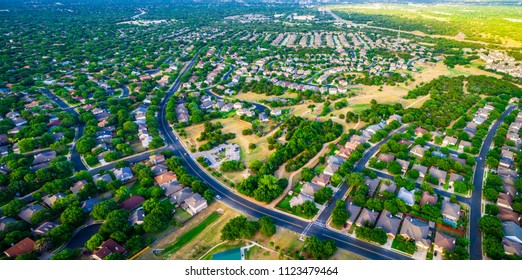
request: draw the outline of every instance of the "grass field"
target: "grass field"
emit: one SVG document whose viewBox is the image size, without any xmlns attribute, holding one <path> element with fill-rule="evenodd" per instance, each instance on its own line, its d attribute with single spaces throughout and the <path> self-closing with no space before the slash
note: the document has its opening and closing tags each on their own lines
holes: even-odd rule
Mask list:
<svg viewBox="0 0 522 280">
<path fill-rule="evenodd" d="M 210 215 L 202 222 L 195 227 L 178 238 L 176 242 L 165 248 L 161 255 L 165 255 L 172 254 L 176 252 L 184 246 L 191 241 L 197 236 L 208 226 L 217 220 L 221 216 L 215 212 Z"/>
</svg>

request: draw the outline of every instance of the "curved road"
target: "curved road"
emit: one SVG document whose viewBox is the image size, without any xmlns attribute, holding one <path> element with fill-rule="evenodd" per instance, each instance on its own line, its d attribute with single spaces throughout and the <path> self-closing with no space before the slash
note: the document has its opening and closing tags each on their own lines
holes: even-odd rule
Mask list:
<svg viewBox="0 0 522 280">
<path fill-rule="evenodd" d="M 266 208 L 242 197 L 223 185 L 201 169 L 193 159 L 189 156 L 177 137 L 175 136 L 166 119 L 166 105 L 168 101 L 179 88 L 181 83 L 178 77 L 167 93 L 166 97 L 162 100 L 158 116 L 159 128 L 165 138 L 165 140 L 176 156 L 184 160 L 184 165 L 191 174 L 197 177 L 208 185 L 214 192 L 222 197 L 221 201 L 245 214 L 258 218 L 264 216 L 268 216 L 272 217 L 276 225 L 300 234 L 311 223 L 285 213 Z M 409 257 L 357 239 L 339 233 L 313 223 L 309 229 L 308 234 L 317 236 L 323 239 L 331 239 L 336 241 L 338 247 L 367 258 L 380 260 L 385 259 L 410 259 Z M 192 67 L 197 57 L 195 56 L 180 75 L 184 75 L 190 67 Z"/>
</svg>

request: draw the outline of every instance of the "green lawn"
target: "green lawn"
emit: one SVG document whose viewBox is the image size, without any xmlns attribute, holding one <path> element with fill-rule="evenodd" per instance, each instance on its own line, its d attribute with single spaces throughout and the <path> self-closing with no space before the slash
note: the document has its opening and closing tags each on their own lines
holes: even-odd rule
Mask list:
<svg viewBox="0 0 522 280">
<path fill-rule="evenodd" d="M 299 184 L 294 188 L 293 192 L 294 194 L 298 194 L 300 193 L 303 186 L 303 184 Z"/>
<path fill-rule="evenodd" d="M 353 105 L 348 106 L 352 108 L 353 108 L 353 112 L 356 113 L 358 113 L 366 109 L 368 109 L 372 106 L 369 104 L 355 104 Z"/>
<path fill-rule="evenodd" d="M 277 207 L 287 211 L 291 211 L 290 203 L 289 202 L 293 196 L 288 195 L 276 205 L 278 206 Z"/>
<path fill-rule="evenodd" d="M 179 237 L 175 242 L 165 248 L 161 255 L 171 254 L 176 252 L 180 249 L 185 245 L 191 241 L 197 236 L 208 226 L 217 220 L 221 216 L 215 212 L 210 215 L 203 221 L 195 227 L 188 231 L 184 234 Z"/>
<path fill-rule="evenodd" d="M 417 246 L 416 246 L 414 241 L 410 240 L 410 241 L 405 240 L 401 235 L 397 235 L 395 239 L 393 240 L 392 245 L 391 247 L 398 250 L 406 253 L 412 255 L 417 251 Z"/>
</svg>

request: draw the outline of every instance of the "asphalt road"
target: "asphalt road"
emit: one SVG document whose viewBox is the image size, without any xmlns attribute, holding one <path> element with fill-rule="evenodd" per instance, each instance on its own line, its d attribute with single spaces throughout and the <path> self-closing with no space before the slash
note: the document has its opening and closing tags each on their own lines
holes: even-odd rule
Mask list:
<svg viewBox="0 0 522 280">
<path fill-rule="evenodd" d="M 247 215 L 257 218 L 264 216 L 268 216 L 272 217 L 276 225 L 299 234 L 311 223 L 285 213 L 266 208 L 237 194 L 229 188 L 224 186 L 201 169 L 197 163 L 190 157 L 173 132 L 166 119 L 166 105 L 169 99 L 179 88 L 181 82 L 177 79 L 161 103 L 160 110 L 158 116 L 159 128 L 174 155 L 183 159 L 184 165 L 191 174 L 197 177 L 208 185 L 215 193 L 221 197 L 221 201 L 233 208 Z M 313 224 L 309 230 L 308 235 L 314 235 L 324 239 L 331 239 L 336 241 L 338 247 L 346 250 L 366 258 L 379 260 L 384 259 L 410 259 L 409 257 L 383 248 L 333 231 L 321 226 Z M 195 56 L 180 76 L 184 75 L 189 68 L 193 66 L 196 58 Z M 342 195 L 340 191 L 335 195 Z"/>
<path fill-rule="evenodd" d="M 482 238 L 478 223 L 481 216 L 482 188 L 484 179 L 485 163 L 488 151 L 490 150 L 494 136 L 495 136 L 499 126 L 503 123 L 504 118 L 510 114 L 516 107 L 515 105 L 511 105 L 492 126 L 487 135 L 480 150 L 479 156 L 476 160 L 476 168 L 473 179 L 474 188 L 472 192 L 471 204 L 470 225 L 470 260 L 482 260 Z"/>
</svg>

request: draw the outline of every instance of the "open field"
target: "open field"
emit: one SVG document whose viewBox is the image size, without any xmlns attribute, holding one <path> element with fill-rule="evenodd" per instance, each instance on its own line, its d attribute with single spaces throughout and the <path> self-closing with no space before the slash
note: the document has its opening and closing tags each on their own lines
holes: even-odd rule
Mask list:
<svg viewBox="0 0 522 280">
<path fill-rule="evenodd" d="M 508 47 L 522 47 L 522 41 L 522 7 L 516 6 L 493 6 L 451 5 L 411 5 L 364 4 L 360 5 L 339 5 L 331 7 L 332 10 L 341 11 L 340 15 L 347 20 L 361 24 L 368 23 L 374 26 L 396 29 L 400 26 L 403 31 L 417 32 L 421 34 L 440 35 L 437 37 L 443 37 L 451 39 L 463 39 L 482 42 L 499 44 Z"/>
<path fill-rule="evenodd" d="M 275 95 L 269 96 L 262 94 L 257 94 L 253 92 L 248 92 L 244 93 L 240 92 L 235 96 L 234 97 L 238 99 L 243 101 L 254 102 L 258 102 L 276 97 Z M 281 98 L 296 98 L 297 96 L 296 94 L 287 92 L 282 95 L 277 96 L 278 97 Z"/>
<path fill-rule="evenodd" d="M 223 125 L 222 132 L 225 133 L 231 132 L 236 134 L 236 138 L 227 142 L 232 143 L 237 143 L 241 148 L 242 160 L 245 165 L 254 160 L 264 160 L 271 153 L 268 149 L 267 137 L 271 134 L 260 137 L 256 135 L 242 135 L 243 130 L 252 128 L 252 124 L 241 120 L 235 116 L 230 118 L 210 121 L 213 123 L 219 122 Z M 205 144 L 205 141 L 199 143 L 196 139 L 200 137 L 201 133 L 204 129 L 203 124 L 199 124 L 185 128 L 187 136 L 184 140 L 188 147 L 193 147 L 197 150 L 201 144 Z M 251 142 L 257 145 L 256 149 L 250 150 L 248 147 Z"/>
</svg>

